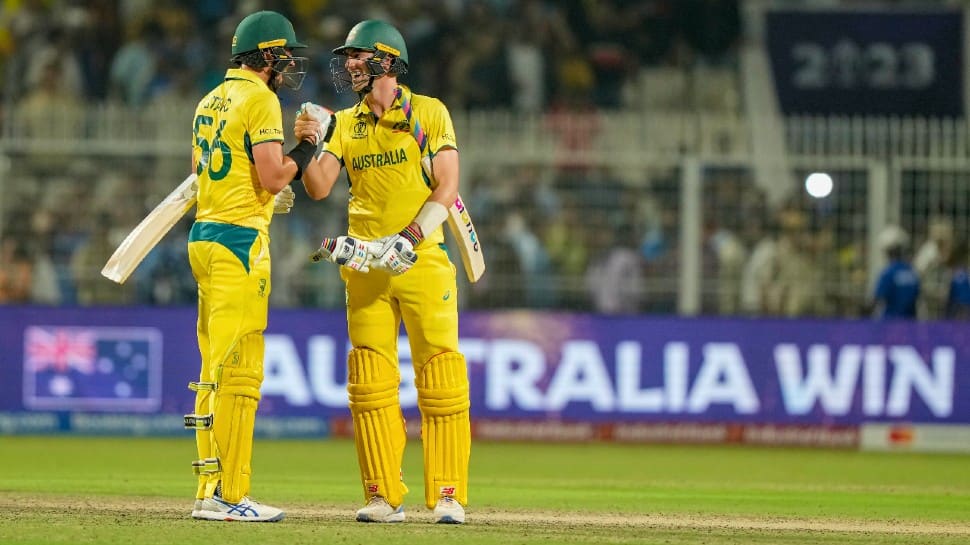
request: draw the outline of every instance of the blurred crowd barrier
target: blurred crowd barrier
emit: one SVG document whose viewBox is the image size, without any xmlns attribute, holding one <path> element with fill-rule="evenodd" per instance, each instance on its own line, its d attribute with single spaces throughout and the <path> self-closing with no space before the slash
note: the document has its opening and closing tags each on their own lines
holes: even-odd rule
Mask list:
<svg viewBox="0 0 970 545">
<path fill-rule="evenodd" d="M 643 314 L 862 317 L 870 315 L 873 281 L 886 262 L 876 242 L 878 233 L 888 224 L 900 225 L 911 236 L 907 256 L 917 260 L 923 284 L 922 318 L 948 318 L 945 299 L 951 276 L 965 269 L 970 195 L 970 127 L 962 120 L 790 117 L 783 120 L 786 153 L 767 155 L 751 144 L 763 121 L 730 108 L 677 109 L 645 108 L 635 111 L 567 110 L 530 113 L 508 110 L 453 112 L 462 158 L 462 192 L 481 236 L 489 270 L 479 284 L 462 284 L 460 304 L 466 309 L 525 308 L 620 314 Z M 140 108 L 108 103 L 81 107 L 66 105 L 5 111 L 0 140 L 0 303 L 60 305 L 194 305 L 197 296 L 185 253 L 191 214 L 177 225 L 123 287 L 100 277 L 100 269 L 118 243 L 189 172 L 192 103 L 155 104 Z M 326 201 L 309 201 L 297 183 L 297 202 L 291 214 L 275 218 L 272 227 L 274 272 L 271 302 L 278 307 L 342 308 L 343 290 L 336 267 L 311 264 L 307 257 L 323 236 L 346 232 L 347 183 L 341 182 Z M 829 193 L 810 195 L 804 183 L 810 173 L 826 173 L 832 183 Z M 293 120 L 292 108 L 285 108 L 284 119 Z"/>
</svg>

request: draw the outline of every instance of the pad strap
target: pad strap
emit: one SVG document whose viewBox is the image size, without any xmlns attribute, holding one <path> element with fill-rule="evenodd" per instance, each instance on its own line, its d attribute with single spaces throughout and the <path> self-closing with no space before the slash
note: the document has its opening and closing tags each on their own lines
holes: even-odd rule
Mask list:
<svg viewBox="0 0 970 545">
<path fill-rule="evenodd" d="M 213 382 L 190 382 L 188 385 L 188 389 L 195 392 L 206 391 L 215 391 L 217 388 L 217 383 Z"/>
<path fill-rule="evenodd" d="M 186 414 L 184 417 L 184 426 L 186 429 L 203 430 L 208 430 L 212 429 L 213 421 L 213 415 L 211 414 L 206 415 L 190 414 Z"/>
<path fill-rule="evenodd" d="M 218 473 L 221 469 L 221 465 L 218 458 L 204 458 L 206 459 L 196 460 L 192 462 L 193 471 L 195 475 L 208 475 Z"/>
</svg>

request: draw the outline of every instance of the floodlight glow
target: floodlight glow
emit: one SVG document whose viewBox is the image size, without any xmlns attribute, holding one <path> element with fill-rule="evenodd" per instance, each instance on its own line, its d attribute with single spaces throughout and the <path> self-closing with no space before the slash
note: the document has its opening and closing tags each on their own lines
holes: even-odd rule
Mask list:
<svg viewBox="0 0 970 545">
<path fill-rule="evenodd" d="M 807 176 L 805 180 L 805 188 L 808 194 L 813 197 L 819 199 L 827 197 L 832 192 L 833 186 L 833 180 L 829 174 L 821 172 L 815 172 Z"/>
</svg>

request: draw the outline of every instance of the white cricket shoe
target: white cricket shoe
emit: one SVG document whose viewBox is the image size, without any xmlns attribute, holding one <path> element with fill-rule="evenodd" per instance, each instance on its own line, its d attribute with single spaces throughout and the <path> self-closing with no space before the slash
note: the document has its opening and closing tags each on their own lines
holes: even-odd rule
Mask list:
<svg viewBox="0 0 970 545">
<path fill-rule="evenodd" d="M 436 523 L 449 524 L 462 524 L 465 520 L 465 512 L 461 504 L 453 498 L 449 496 L 443 496 L 438 501 L 433 510 Z"/>
<path fill-rule="evenodd" d="M 285 519 L 285 513 L 280 509 L 257 502 L 247 497 L 243 497 L 238 503 L 231 503 L 217 496 L 203 500 L 200 509 L 193 511 L 193 518 L 205 520 L 259 522 L 276 522 Z"/>
<path fill-rule="evenodd" d="M 394 509 L 382 496 L 372 496 L 367 505 L 356 512 L 356 522 L 363 522 L 395 523 L 405 521 L 405 514 L 403 508 L 403 504 Z"/>
<path fill-rule="evenodd" d="M 193 509 L 191 514 L 192 518 L 201 518 L 197 515 L 202 509 L 203 504 L 203 500 L 199 499 L 195 499 Z"/>
</svg>

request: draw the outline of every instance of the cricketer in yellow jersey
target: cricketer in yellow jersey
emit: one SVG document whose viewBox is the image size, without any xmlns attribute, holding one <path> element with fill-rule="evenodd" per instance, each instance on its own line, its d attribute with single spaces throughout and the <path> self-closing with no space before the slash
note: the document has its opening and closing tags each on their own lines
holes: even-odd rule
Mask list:
<svg viewBox="0 0 970 545">
<path fill-rule="evenodd" d="M 352 348 L 348 358 L 348 392 L 365 505 L 356 515 L 358 522 L 403 522 L 403 496 L 407 491 L 401 470 L 406 434 L 398 394 L 400 379 L 397 345 L 402 319 L 409 339 L 422 420 L 425 502 L 439 523 L 463 523 L 468 496 L 468 465 L 470 452 L 469 389 L 466 361 L 458 349 L 458 320 L 456 270 L 444 248 L 442 224 L 459 191 L 459 162 L 455 132 L 447 108 L 436 98 L 413 94 L 398 82 L 398 75 L 406 73 L 408 58 L 405 42 L 397 29 L 381 20 L 366 20 L 352 28 L 343 46 L 336 48 L 332 69 L 338 90 L 351 89 L 360 95 L 360 102 L 331 116 L 333 135 L 316 161 L 305 169 L 303 181 L 308 194 L 315 199 L 327 197 L 342 167 L 346 167 L 352 194 L 349 203 L 349 235 L 326 240 L 319 253 L 339 265 L 346 285 L 348 330 Z M 420 122 L 438 184 L 432 189 L 422 173 L 418 137 L 412 135 L 411 124 Z M 297 138 L 308 136 L 318 128 L 308 124 L 313 115 L 298 116 L 295 128 Z M 401 105 L 413 108 L 408 116 Z"/>
<path fill-rule="evenodd" d="M 246 16 L 239 24 L 233 37 L 232 62 L 238 67 L 229 69 L 223 82 L 202 98 L 196 109 L 193 128 L 193 160 L 199 184 L 196 220 L 189 233 L 188 250 L 192 272 L 198 284 L 198 337 L 201 360 L 199 380 L 188 385 L 196 394 L 195 413 L 185 416 L 185 426 L 195 430 L 199 459 L 192 463 L 199 480 L 192 517 L 205 520 L 278 521 L 285 517 L 283 510 L 249 499 L 254 422 L 263 378 L 264 330 L 267 324 L 268 300 L 271 288 L 268 232 L 274 209 L 274 198 L 300 173 L 316 152 L 316 139 L 309 138 L 284 155 L 281 105 L 276 92 L 281 85 L 297 89 L 303 80 L 303 57 L 293 57 L 293 49 L 306 47 L 297 41 L 291 22 L 277 12 L 263 11 Z"/>
</svg>

